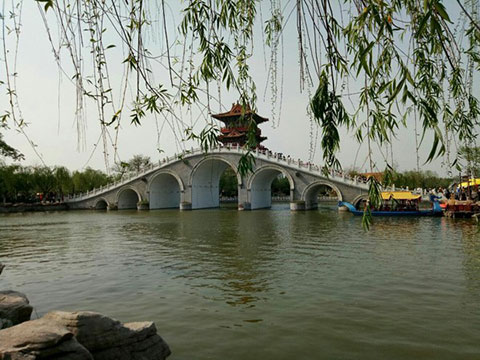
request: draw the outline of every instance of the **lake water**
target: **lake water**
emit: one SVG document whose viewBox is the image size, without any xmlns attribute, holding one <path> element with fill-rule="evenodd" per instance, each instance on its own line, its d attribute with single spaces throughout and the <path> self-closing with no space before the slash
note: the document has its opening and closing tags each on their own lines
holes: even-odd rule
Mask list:
<svg viewBox="0 0 480 360">
<path fill-rule="evenodd" d="M 7 266 L 0 278 L 0 288 L 26 292 L 39 317 L 52 309 L 98 311 L 122 321 L 154 320 L 160 334 L 171 347 L 173 359 L 480 359 L 480 228 L 471 221 L 441 218 L 377 219 L 370 232 L 363 232 L 360 219 L 328 207 L 309 212 L 290 212 L 287 204 L 277 204 L 273 209 L 241 212 L 231 209 L 220 209 L 182 212 L 175 210 L 146 211 L 30 213 L 0 216 L 0 258 Z"/>
</svg>

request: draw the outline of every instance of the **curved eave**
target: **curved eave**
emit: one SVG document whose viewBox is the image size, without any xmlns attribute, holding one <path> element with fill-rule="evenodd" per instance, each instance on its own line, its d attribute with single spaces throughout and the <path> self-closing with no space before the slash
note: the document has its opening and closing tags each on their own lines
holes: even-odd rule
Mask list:
<svg viewBox="0 0 480 360">
<path fill-rule="evenodd" d="M 216 114 L 211 116 L 216 119 L 225 123 L 226 124 L 233 121 L 237 121 L 242 115 L 240 114 L 225 113 L 221 114 Z M 247 116 L 252 115 L 254 120 L 257 124 L 260 124 L 264 122 L 266 122 L 270 119 L 262 117 L 254 113 L 253 115 L 250 113 L 246 113 L 243 115 Z"/>
</svg>

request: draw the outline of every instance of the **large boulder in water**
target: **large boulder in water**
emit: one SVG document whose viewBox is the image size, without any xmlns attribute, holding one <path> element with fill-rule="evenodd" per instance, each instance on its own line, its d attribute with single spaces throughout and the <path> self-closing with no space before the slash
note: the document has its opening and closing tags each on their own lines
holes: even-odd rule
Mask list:
<svg viewBox="0 0 480 360">
<path fill-rule="evenodd" d="M 37 359 L 76 360 L 92 360 L 93 358 L 86 348 L 77 342 L 72 332 L 63 326 L 51 321 L 43 319 L 28 321 L 18 325 L 0 331 L 0 360 L 33 360 Z"/>
<path fill-rule="evenodd" d="M 110 318 L 98 313 L 85 311 L 75 312 L 53 311 L 45 315 L 43 319 L 54 322 L 65 327 L 74 334 L 78 341 L 98 360 L 108 360 L 112 359 L 121 360 L 125 359 L 142 360 L 165 360 L 171 353 L 169 348 L 165 341 L 158 335 L 154 322 L 136 322 L 123 324 L 116 320 Z"/>
<path fill-rule="evenodd" d="M 0 291 L 0 318 L 2 326 L 0 326 L 0 329 L 7 327 L 5 324 L 11 325 L 15 325 L 30 320 L 30 318 L 33 308 L 29 305 L 29 301 L 26 296 L 22 293 L 14 291 L 6 290 L 8 291 Z"/>
</svg>

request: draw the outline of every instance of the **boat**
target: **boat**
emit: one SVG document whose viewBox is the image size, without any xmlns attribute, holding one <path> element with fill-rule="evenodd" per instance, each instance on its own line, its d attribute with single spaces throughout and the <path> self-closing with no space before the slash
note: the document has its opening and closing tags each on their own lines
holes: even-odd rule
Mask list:
<svg viewBox="0 0 480 360">
<path fill-rule="evenodd" d="M 466 181 L 464 181 L 460 184 L 462 188 L 474 187 L 478 187 L 480 184 L 480 178 L 470 178 Z"/>
<path fill-rule="evenodd" d="M 480 212 L 480 202 L 474 202 L 470 200 L 462 201 L 451 199 L 446 203 L 445 214 L 446 217 L 457 218 L 469 218 L 474 216 L 478 216 Z"/>
<path fill-rule="evenodd" d="M 387 191 L 381 193 L 382 199 L 382 205 L 377 209 L 371 209 L 372 216 L 443 216 L 443 210 L 437 200 L 433 201 L 432 209 L 426 210 L 419 210 L 419 204 L 421 200 L 421 195 L 413 194 L 408 191 Z M 358 209 L 352 204 L 348 202 L 339 201 L 338 205 L 339 207 L 344 206 L 352 213 L 358 216 L 364 214 L 364 210 Z"/>
</svg>

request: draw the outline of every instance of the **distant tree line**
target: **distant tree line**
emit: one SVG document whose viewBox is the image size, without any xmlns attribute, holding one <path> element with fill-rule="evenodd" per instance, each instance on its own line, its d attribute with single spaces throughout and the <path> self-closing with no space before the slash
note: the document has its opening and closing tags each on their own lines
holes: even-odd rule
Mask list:
<svg viewBox="0 0 480 360">
<path fill-rule="evenodd" d="M 48 201 L 62 201 L 65 195 L 89 191 L 120 179 L 128 173 L 141 171 L 151 166 L 151 161 L 149 157 L 135 154 L 129 161 L 118 164 L 112 169 L 113 175 L 108 175 L 102 171 L 89 168 L 73 172 L 62 166 L 49 167 L 41 166 L 24 166 L 16 164 L 8 165 L 0 161 L 0 202 L 7 203 Z M 411 189 L 419 188 L 430 188 L 447 187 L 456 180 L 439 176 L 433 171 L 406 171 L 404 172 L 394 172 L 393 183 L 398 187 L 407 187 Z M 220 179 L 220 195 L 224 197 L 237 197 L 237 178 L 235 172 L 228 167 Z M 272 196 L 288 196 L 290 192 L 290 185 L 287 178 L 280 176 L 272 181 Z M 326 188 L 319 193 L 326 196 L 332 196 L 330 189 Z M 361 174 L 357 171 L 351 169 L 348 174 L 353 176 Z"/>
<path fill-rule="evenodd" d="M 93 188 L 102 186 L 114 180 L 114 177 L 107 175 L 101 171 L 88 168 L 82 171 L 76 171 L 70 172 L 66 167 L 58 166 L 52 168 L 43 166 L 32 166 L 10 165 L 0 164 L 0 194 L 3 204 L 24 202 L 29 203 L 43 201 L 62 201 L 65 195 L 92 190 Z"/>
<path fill-rule="evenodd" d="M 62 201 L 66 195 L 89 191 L 120 179 L 126 174 L 130 172 L 137 172 L 151 165 L 150 157 L 140 155 L 136 155 L 127 162 L 123 162 L 112 169 L 113 175 L 108 175 L 102 171 L 93 169 L 88 167 L 84 170 L 72 172 L 63 166 L 48 167 L 46 166 L 24 166 L 17 164 L 8 165 L 4 162 L 0 161 L 0 200 L 3 204 L 24 202 L 29 203 L 44 201 Z"/>
<path fill-rule="evenodd" d="M 392 183 L 398 188 L 406 188 L 413 189 L 420 188 L 424 189 L 435 188 L 440 188 L 438 187 L 446 188 L 458 179 L 455 180 L 450 177 L 443 177 L 439 176 L 436 172 L 428 170 L 424 171 L 409 170 L 409 171 L 400 172 L 396 171 L 393 172 L 393 176 Z M 347 175 L 354 176 L 362 176 L 362 173 L 356 170 L 349 170 Z"/>
<path fill-rule="evenodd" d="M 451 178 L 438 176 L 435 172 L 427 170 L 428 171 L 407 171 L 400 173 L 394 173 L 393 183 L 398 187 L 413 189 L 418 188 L 426 189 L 439 188 L 439 187 L 446 188 L 453 183 L 453 179 Z"/>
</svg>

